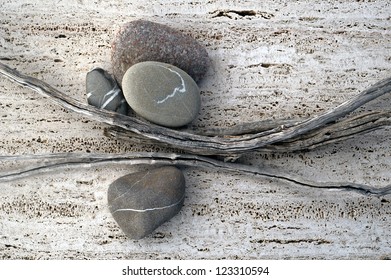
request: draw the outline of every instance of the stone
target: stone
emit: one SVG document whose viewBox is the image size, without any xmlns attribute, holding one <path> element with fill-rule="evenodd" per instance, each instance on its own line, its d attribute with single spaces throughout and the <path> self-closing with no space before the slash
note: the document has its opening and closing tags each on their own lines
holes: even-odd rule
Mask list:
<svg viewBox="0 0 391 280">
<path fill-rule="evenodd" d="M 114 219 L 125 234 L 132 239 L 140 239 L 148 235 L 165 222 L 169 220 L 179 212 L 183 205 L 185 194 L 185 179 L 182 171 L 172 165 L 162 167 L 130 174 L 122 177 L 113 182 L 109 187 L 108 192 L 108 203 L 109 209 Z"/>
<path fill-rule="evenodd" d="M 154 123 L 168 127 L 179 127 L 188 124 L 196 118 L 199 112 L 201 101 L 199 88 L 193 79 L 184 71 L 174 66 L 159 62 L 141 62 L 129 68 L 125 74 L 123 80 L 123 90 L 126 101 L 136 114 Z"/>
<path fill-rule="evenodd" d="M 122 78 L 128 68 L 137 63 L 145 61 L 157 61 L 174 65 L 188 73 L 198 83 L 206 73 L 210 61 L 206 49 L 193 38 L 165 25 L 160 24 L 144 20 L 136 20 L 127 23 L 118 31 L 112 43 L 112 49 L 111 58 L 114 76 L 122 87 Z"/>
<path fill-rule="evenodd" d="M 122 92 L 117 83 L 111 76 L 108 72 L 103 69 L 99 68 L 95 68 L 86 74 L 86 84 L 87 100 L 88 104 L 92 105 L 98 108 L 113 111 L 122 114 L 126 115 L 128 110 L 128 106 Z"/>
</svg>

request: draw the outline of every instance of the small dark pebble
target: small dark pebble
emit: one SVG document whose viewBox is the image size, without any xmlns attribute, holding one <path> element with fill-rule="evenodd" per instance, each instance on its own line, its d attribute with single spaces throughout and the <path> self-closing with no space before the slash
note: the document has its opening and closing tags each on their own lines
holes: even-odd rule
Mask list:
<svg viewBox="0 0 391 280">
<path fill-rule="evenodd" d="M 129 107 L 124 97 L 122 92 L 117 83 L 110 75 L 108 72 L 100 68 L 96 68 L 87 73 L 86 80 L 86 84 L 87 100 L 89 104 L 101 109 L 104 109 L 117 112 L 118 113 L 126 115 Z"/>
</svg>

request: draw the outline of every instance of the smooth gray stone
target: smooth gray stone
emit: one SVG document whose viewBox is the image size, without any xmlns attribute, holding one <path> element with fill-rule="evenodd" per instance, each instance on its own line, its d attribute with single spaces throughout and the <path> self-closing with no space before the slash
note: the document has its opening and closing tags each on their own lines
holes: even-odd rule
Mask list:
<svg viewBox="0 0 391 280">
<path fill-rule="evenodd" d="M 117 82 L 112 78 L 108 72 L 100 68 L 96 68 L 87 73 L 86 78 L 86 83 L 87 101 L 89 104 L 101 109 L 104 109 L 117 112 L 118 113 L 126 115 L 128 110 L 128 106 L 121 90 L 117 84 Z"/>
<path fill-rule="evenodd" d="M 108 193 L 108 204 L 111 214 L 122 230 L 130 239 L 140 239 L 151 233 L 158 227 L 165 222 L 169 220 L 179 212 L 183 205 L 185 194 L 185 179 L 183 173 L 177 168 L 173 166 L 166 166 L 150 170 L 139 172 L 123 176 L 115 181 L 109 186 Z"/>
<path fill-rule="evenodd" d="M 208 54 L 204 46 L 203 46 L 193 38 L 179 31 L 164 25 L 149 21 L 143 20 L 136 20 L 124 24 L 116 34 L 112 44 L 111 58 L 114 76 L 122 87 L 122 78 L 128 68 L 137 63 L 145 61 L 157 61 L 174 65 L 188 73 L 196 82 L 200 81 L 207 71 L 210 61 Z"/>
<path fill-rule="evenodd" d="M 188 124 L 196 118 L 199 112 L 201 100 L 200 95 L 200 91 L 194 80 L 184 71 L 172 65 L 159 62 L 141 62 L 128 69 L 124 76 L 122 86 L 124 95 L 129 106 L 140 116 L 152 122 L 163 126 L 172 127 L 179 127 Z"/>
</svg>

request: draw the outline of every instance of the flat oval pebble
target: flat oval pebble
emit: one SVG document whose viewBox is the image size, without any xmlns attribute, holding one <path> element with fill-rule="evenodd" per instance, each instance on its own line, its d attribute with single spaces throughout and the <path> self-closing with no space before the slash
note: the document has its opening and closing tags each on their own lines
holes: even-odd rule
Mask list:
<svg viewBox="0 0 391 280">
<path fill-rule="evenodd" d="M 86 74 L 86 83 L 87 101 L 89 104 L 101 109 L 104 109 L 117 112 L 118 113 L 126 115 L 128 110 L 128 106 L 122 92 L 117 83 L 111 76 L 108 72 L 103 69 L 99 68 L 95 68 Z"/>
<path fill-rule="evenodd" d="M 115 181 L 109 186 L 108 193 L 108 204 L 111 214 L 122 230 L 130 239 L 140 239 L 151 233 L 162 224 L 170 219 L 178 213 L 183 205 L 185 194 L 185 179 L 183 173 L 178 168 L 171 166 L 166 166 L 150 170 L 139 172 L 123 176 Z"/>
<path fill-rule="evenodd" d="M 180 68 L 186 72 L 197 82 L 205 75 L 210 61 L 206 49 L 193 38 L 167 26 L 149 21 L 143 20 L 137 20 L 125 24 L 117 33 L 112 43 L 112 50 L 111 57 L 114 76 L 121 86 L 123 76 L 129 67 L 137 63 L 145 61 L 158 61 L 174 65 Z"/>
<path fill-rule="evenodd" d="M 184 71 L 172 65 L 159 62 L 141 62 L 128 69 L 124 76 L 122 88 L 126 100 L 130 107 L 139 115 L 152 122 L 163 126 L 172 127 L 179 127 L 188 124 L 196 118 L 200 109 L 200 91 L 194 80 Z"/>
</svg>

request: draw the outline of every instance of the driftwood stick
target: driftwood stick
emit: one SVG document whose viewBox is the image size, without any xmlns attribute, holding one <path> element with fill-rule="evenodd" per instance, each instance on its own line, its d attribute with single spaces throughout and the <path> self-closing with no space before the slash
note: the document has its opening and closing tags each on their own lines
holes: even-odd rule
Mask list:
<svg viewBox="0 0 391 280">
<path fill-rule="evenodd" d="M 280 180 L 293 183 L 305 187 L 323 189 L 352 191 L 367 195 L 382 196 L 391 194 L 391 184 L 385 187 L 377 188 L 361 184 L 350 182 L 316 182 L 308 180 L 292 174 L 283 174 L 267 168 L 261 168 L 244 164 L 224 162 L 207 157 L 187 154 L 165 153 L 155 153 L 139 152 L 141 153 L 119 154 L 93 154 L 87 153 L 83 154 L 75 153 L 67 153 L 15 156 L 0 156 L 0 161 L 26 161 L 31 160 L 40 161 L 42 162 L 29 168 L 16 170 L 0 174 L 0 182 L 5 182 L 19 179 L 47 172 L 52 172 L 61 169 L 82 167 L 87 168 L 110 164 L 143 165 L 171 165 L 209 169 L 215 169 L 243 174 L 253 175 Z"/>
<path fill-rule="evenodd" d="M 302 119 L 273 119 L 271 120 L 264 120 L 238 124 L 231 127 L 217 127 L 209 128 L 204 130 L 196 131 L 201 135 L 212 136 L 216 136 L 218 135 L 227 137 L 264 132 L 271 131 L 277 127 L 283 127 L 287 128 L 292 126 L 304 120 Z"/>
<path fill-rule="evenodd" d="M 385 126 L 391 126 L 391 112 L 369 112 L 350 117 L 312 131 L 306 134 L 284 141 L 275 143 L 258 149 L 259 152 L 290 152 L 306 150 L 311 150 L 321 146 L 349 139 L 358 135 L 367 133 Z M 130 141 L 135 143 L 146 144 L 151 144 L 167 146 L 167 144 L 151 139 L 147 139 L 130 131 L 115 127 L 109 127 L 104 129 L 104 134 L 108 137 Z"/>
<path fill-rule="evenodd" d="M 324 145 L 338 142 L 352 138 L 358 135 L 367 133 L 373 131 L 382 127 L 391 125 L 391 112 L 370 112 L 368 113 L 363 113 L 356 116 L 352 116 L 348 118 L 319 129 L 297 138 L 282 142 L 269 146 L 269 151 L 274 152 L 288 152 L 304 150 L 311 150 Z M 265 151 L 266 147 L 262 150 Z"/>
<path fill-rule="evenodd" d="M 136 118 L 98 109 L 80 102 L 59 91 L 42 81 L 22 74 L 0 62 L 0 73 L 17 83 L 32 89 L 56 102 L 63 107 L 88 117 L 94 120 L 111 125 L 106 131 L 106 135 L 121 137 L 131 140 L 169 146 L 199 155 L 167 153 L 96 154 L 79 154 L 69 153 L 38 155 L 1 156 L 0 161 L 39 161 L 28 168 L 20 168 L 0 174 L 0 183 L 63 168 L 86 167 L 109 164 L 150 165 L 174 165 L 207 168 L 216 168 L 226 171 L 249 174 L 291 182 L 305 187 L 329 189 L 348 190 L 370 195 L 383 196 L 391 193 L 391 186 L 376 188 L 358 183 L 314 182 L 292 174 L 285 174 L 263 167 L 259 167 L 221 161 L 201 155 L 236 155 L 252 151 L 266 151 L 271 152 L 310 149 L 326 144 L 350 138 L 358 134 L 368 132 L 383 126 L 391 124 L 391 112 L 387 111 L 363 113 L 355 116 L 346 116 L 350 113 L 366 103 L 387 93 L 391 92 L 391 77 L 377 83 L 354 98 L 323 114 L 306 120 L 269 120 L 240 125 L 227 129 L 217 129 L 198 134 L 187 131 L 168 129 Z"/>
<path fill-rule="evenodd" d="M 72 98 L 52 87 L 46 83 L 35 78 L 24 75 L 13 69 L 1 63 L 0 64 L 0 73 L 17 83 L 36 91 L 42 95 L 48 97 L 63 107 L 100 122 L 115 126 L 139 135 L 145 138 L 154 140 L 172 147 L 180 149 L 190 153 L 205 155 L 225 155 L 240 154 L 257 150 L 270 150 L 270 146 L 288 142 L 292 140 L 304 139 L 320 129 L 331 125 L 364 104 L 385 94 L 391 92 L 391 78 L 388 78 L 375 84 L 352 99 L 325 113 L 307 120 L 292 123 L 290 122 L 285 125 L 278 125 L 275 127 L 264 129 L 258 127 L 253 129 L 254 133 L 247 132 L 246 134 L 236 133 L 242 135 L 219 135 L 209 136 L 171 129 L 160 126 L 128 116 L 118 114 L 86 105 Z"/>
</svg>

